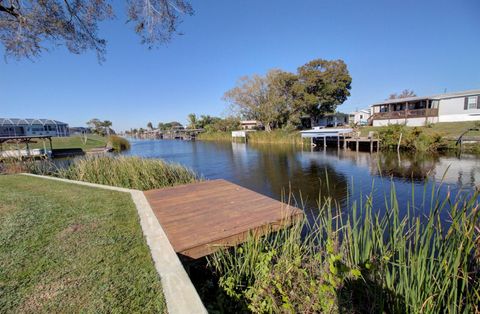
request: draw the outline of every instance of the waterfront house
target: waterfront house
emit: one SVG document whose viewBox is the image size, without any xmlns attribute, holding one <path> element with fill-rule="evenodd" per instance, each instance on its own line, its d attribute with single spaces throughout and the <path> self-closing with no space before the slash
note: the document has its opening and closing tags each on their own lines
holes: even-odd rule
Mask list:
<svg viewBox="0 0 480 314">
<path fill-rule="evenodd" d="M 430 123 L 472 121 L 480 120 L 480 90 L 471 90 L 467 91 L 448 93 L 430 96 L 414 97 L 387 100 L 371 105 L 372 115 L 369 120 L 373 126 L 383 126 L 391 124 L 405 124 L 409 126 L 423 126 Z"/>
<path fill-rule="evenodd" d="M 256 120 L 244 120 L 239 122 L 242 130 L 253 130 L 260 129 L 263 127 L 262 123 Z"/>
<path fill-rule="evenodd" d="M 309 115 L 305 115 L 301 117 L 301 123 L 303 129 L 308 129 L 316 127 L 330 127 L 345 126 L 349 124 L 349 115 L 344 113 L 338 112 L 331 113 L 326 113 L 314 118 Z"/>
<path fill-rule="evenodd" d="M 348 125 L 349 121 L 349 115 L 348 115 L 344 113 L 336 112 L 334 113 L 328 113 L 318 117 L 314 123 L 314 126 L 328 127 L 332 127 L 343 126 Z"/>
<path fill-rule="evenodd" d="M 69 130 L 69 134 L 72 135 L 76 135 L 91 134 L 92 132 L 91 128 L 85 127 L 70 127 Z"/>
<path fill-rule="evenodd" d="M 371 110 L 369 107 L 368 109 L 364 109 L 358 110 L 349 114 L 349 124 L 367 125 L 368 123 L 368 119 L 370 118 L 371 114 Z"/>
<path fill-rule="evenodd" d="M 47 136 L 58 137 L 69 136 L 69 129 L 68 124 L 59 121 L 48 119 L 32 119 L 0 118 L 0 137 L 37 136 Z"/>
</svg>

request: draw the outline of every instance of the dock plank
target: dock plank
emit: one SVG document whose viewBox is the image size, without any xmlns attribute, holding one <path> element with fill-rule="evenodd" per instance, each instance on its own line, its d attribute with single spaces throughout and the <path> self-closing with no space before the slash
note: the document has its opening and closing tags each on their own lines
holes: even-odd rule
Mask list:
<svg viewBox="0 0 480 314">
<path fill-rule="evenodd" d="M 245 241 L 249 233 L 264 234 L 270 230 L 277 230 L 303 215 L 303 211 L 297 208 L 278 201 L 225 180 L 213 180 L 162 189 L 150 190 L 144 193 L 173 247 L 177 253 L 196 259 L 207 255 L 222 247 L 235 245 Z"/>
</svg>

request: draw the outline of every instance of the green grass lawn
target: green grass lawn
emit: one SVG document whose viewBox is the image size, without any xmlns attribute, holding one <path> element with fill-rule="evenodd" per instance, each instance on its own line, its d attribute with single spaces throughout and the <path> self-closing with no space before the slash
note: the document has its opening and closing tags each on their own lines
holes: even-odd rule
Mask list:
<svg viewBox="0 0 480 314">
<path fill-rule="evenodd" d="M 83 136 L 78 136 L 78 135 L 67 137 L 56 137 L 52 138 L 52 144 L 54 149 L 71 148 L 81 148 L 85 151 L 94 148 L 98 148 L 105 147 L 107 143 L 107 137 L 103 137 L 99 135 L 93 134 L 88 134 L 86 143 Z M 30 144 L 30 148 L 43 148 L 43 141 L 38 139 L 34 139 L 37 143 Z M 16 145 L 10 144 L 4 144 L 4 149 L 16 149 Z M 45 144 L 48 150 L 49 148 L 49 143 L 46 139 Z"/>
<path fill-rule="evenodd" d="M 62 313 L 79 312 L 125 312 L 167 312 L 161 288 L 161 284 L 142 233 L 135 207 L 129 194 L 97 189 L 49 180 L 17 175 L 2 175 L 0 182 L 0 312 Z"/>
<path fill-rule="evenodd" d="M 451 122 L 435 123 L 428 127 L 420 127 L 428 134 L 432 134 L 437 133 L 442 135 L 446 137 L 457 139 L 462 133 L 470 128 L 474 128 L 479 121 L 469 121 L 467 122 Z M 373 127 L 370 126 L 366 127 L 362 127 L 361 130 L 362 136 L 367 136 L 369 131 L 374 131 L 379 129 L 379 127 Z M 480 132 L 470 132 L 467 136 L 480 136 Z"/>
</svg>

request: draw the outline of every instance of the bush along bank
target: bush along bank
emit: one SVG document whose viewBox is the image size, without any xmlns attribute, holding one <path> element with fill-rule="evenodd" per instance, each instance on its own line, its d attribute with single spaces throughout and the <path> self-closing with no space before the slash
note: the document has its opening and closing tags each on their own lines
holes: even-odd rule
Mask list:
<svg viewBox="0 0 480 314">
<path fill-rule="evenodd" d="M 442 126 L 433 125 L 422 127 L 408 127 L 404 125 L 391 125 L 383 127 L 368 127 L 362 128 L 362 135 L 365 136 L 370 131 L 376 131 L 381 142 L 381 146 L 382 150 L 400 150 L 416 152 L 430 152 L 453 151 L 459 151 L 476 154 L 480 153 L 480 143 L 465 143 L 461 146 L 456 144 L 456 140 L 466 127 L 462 125 L 457 126 L 459 129 L 457 133 L 452 132 L 452 126 L 442 124 L 450 133 L 442 132 Z"/>
<path fill-rule="evenodd" d="M 262 238 L 252 237 L 243 245 L 217 253 L 208 260 L 220 277 L 219 284 L 227 294 L 253 312 L 263 313 L 282 312 L 307 313 L 319 312 L 334 313 L 438 313 L 446 311 L 452 313 L 477 313 L 480 309 L 480 269 L 478 192 L 470 198 L 456 198 L 436 199 L 430 209 L 419 209 L 417 214 L 411 209 L 402 215 L 392 186 L 391 204 L 384 215 L 374 214 L 370 196 L 362 207 L 353 204 L 347 214 L 339 214 L 331 198 L 325 198 L 318 217 L 314 223 L 307 222 Z M 445 224 L 440 217 L 445 210 L 451 217 L 451 221 Z M 429 210 L 428 220 L 418 214 Z M 302 230 L 309 230 L 308 236 L 302 238 Z M 401 208 L 414 208 L 407 205 Z M 430 195 L 435 198 L 435 191 Z"/>
<path fill-rule="evenodd" d="M 111 147 L 114 151 L 119 152 L 127 150 L 129 150 L 131 146 L 129 141 L 126 139 L 122 137 L 114 135 L 110 135 L 107 140 L 107 147 Z"/>
<path fill-rule="evenodd" d="M 147 159 L 136 157 L 130 157 L 94 156 L 74 159 L 67 167 L 58 168 L 54 165 L 50 163 L 25 163 L 24 166 L 29 172 L 37 174 L 50 175 L 67 179 L 141 190 L 146 190 L 196 182 L 201 179 L 191 170 L 181 165 L 173 163 L 169 163 L 158 159 Z"/>
<path fill-rule="evenodd" d="M 383 127 L 380 127 L 376 130 L 381 141 L 381 148 L 384 150 L 394 150 L 396 149 L 421 152 L 433 152 L 445 150 L 451 148 L 450 144 L 440 133 L 432 132 L 428 134 L 420 127 L 413 127 L 413 128 L 398 124 L 399 125 L 391 125 Z"/>
<path fill-rule="evenodd" d="M 310 141 L 307 139 L 302 139 L 300 134 L 298 131 L 280 130 L 274 130 L 270 132 L 265 131 L 261 131 L 249 132 L 248 137 L 248 143 L 271 144 L 286 144 L 301 145 L 303 141 L 310 146 Z M 197 140 L 214 141 L 232 141 L 231 132 L 207 132 L 199 135 Z"/>
</svg>

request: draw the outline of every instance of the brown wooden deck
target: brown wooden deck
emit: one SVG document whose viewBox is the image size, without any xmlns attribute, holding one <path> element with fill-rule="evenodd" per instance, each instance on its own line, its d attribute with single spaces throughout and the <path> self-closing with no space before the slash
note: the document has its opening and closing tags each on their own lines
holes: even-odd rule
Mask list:
<svg viewBox="0 0 480 314">
<path fill-rule="evenodd" d="M 224 180 L 213 180 L 202 182 L 155 190 L 151 190 L 144 192 L 156 216 L 166 233 L 175 251 L 180 254 L 196 259 L 212 253 L 221 247 L 234 245 L 244 242 L 250 231 L 262 235 L 271 230 L 277 230 L 303 215 L 303 211 L 250 190 Z"/>
</svg>

